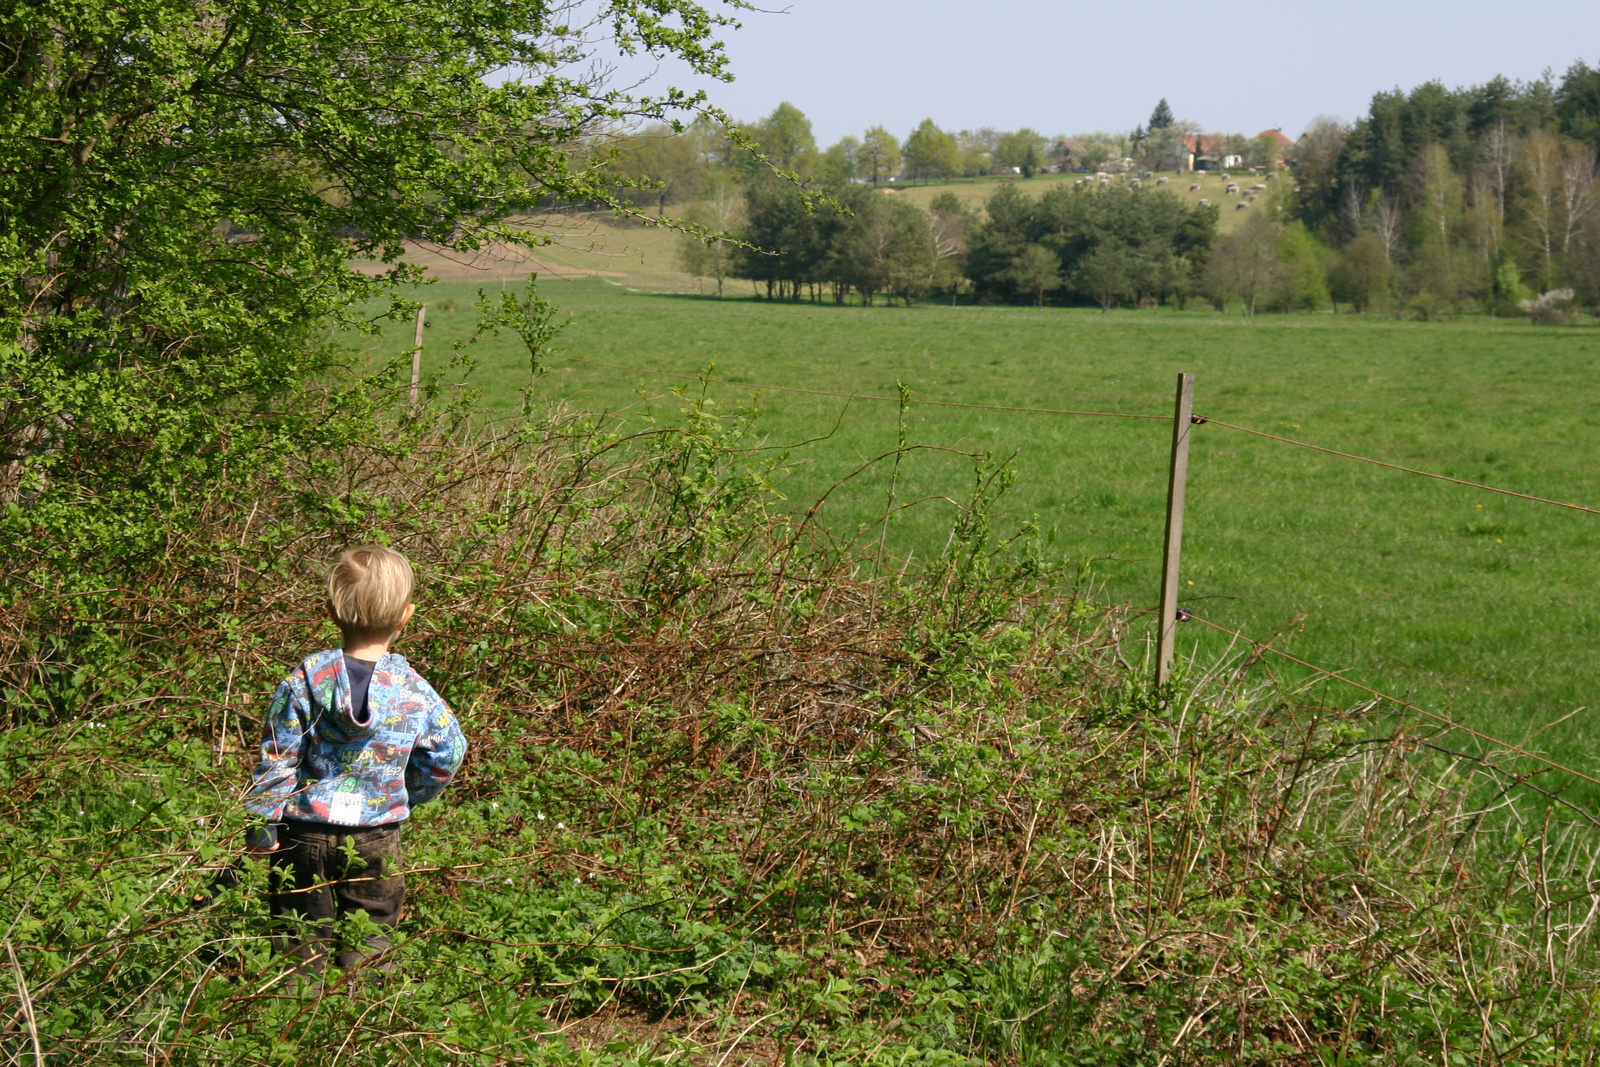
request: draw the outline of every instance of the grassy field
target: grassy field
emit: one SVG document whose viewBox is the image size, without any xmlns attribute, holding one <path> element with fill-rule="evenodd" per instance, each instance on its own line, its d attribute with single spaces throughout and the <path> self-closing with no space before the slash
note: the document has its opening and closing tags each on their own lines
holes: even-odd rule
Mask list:
<svg viewBox="0 0 1600 1067">
<path fill-rule="evenodd" d="M 973 210 L 981 209 L 1002 184 L 1014 183 L 1027 195 L 1037 198 L 1055 186 L 1069 186 L 1087 176 L 1078 174 L 1043 174 L 1027 179 L 991 177 L 973 178 L 923 184 L 911 182 L 884 187 L 889 195 L 898 196 L 925 207 L 940 193 L 952 192 Z M 1248 217 L 1250 209 L 1238 210 L 1239 197 L 1226 195 L 1225 188 L 1228 182 L 1216 173 L 1176 175 L 1170 173 L 1143 180 L 1145 186 L 1153 186 L 1161 176 L 1169 179 L 1160 188 L 1171 193 L 1188 206 L 1194 207 L 1204 198 L 1220 208 L 1219 232 L 1229 233 Z M 1233 173 L 1233 178 L 1245 191 L 1258 182 L 1269 185 L 1278 178 L 1264 179 L 1250 176 L 1247 171 Z M 1118 186 L 1127 180 L 1121 176 L 1112 176 L 1111 183 Z"/>
<path fill-rule="evenodd" d="M 456 253 L 425 245 L 412 245 L 407 258 L 426 269 L 430 276 L 451 283 L 469 282 L 466 287 L 441 290 L 439 299 L 460 299 L 465 292 L 469 307 L 475 287 L 499 288 L 506 285 L 521 285 L 531 269 L 543 280 L 569 282 L 592 278 L 605 278 L 625 288 L 703 294 L 707 283 L 684 273 L 679 266 L 680 235 L 672 229 L 639 221 L 617 219 L 608 213 L 576 212 L 543 216 L 530 226 L 549 242 L 530 251 L 494 243 L 475 253 Z"/>
<path fill-rule="evenodd" d="M 1430 324 L 1326 314 L 1246 320 L 1236 315 L 987 308 L 841 309 L 635 292 L 613 277 L 547 285 L 544 291 L 572 316 L 538 395 L 637 419 L 641 390 L 671 410 L 669 388 L 713 363 L 718 377 L 745 384 L 713 388 L 730 405 L 747 402 L 766 384 L 891 396 L 903 380 L 918 399 L 1159 414 L 1169 411 L 1176 372 L 1198 374 L 1196 410 L 1217 419 L 1536 495 L 1600 506 L 1600 399 L 1589 386 L 1600 360 L 1600 335 L 1591 327 L 1552 329 L 1482 319 Z M 1388 471 L 1210 426 L 1194 435 L 1183 586 L 1197 614 L 1263 639 L 1280 632 L 1279 647 L 1517 740 L 1595 701 L 1595 563 L 1600 527 L 1592 516 Z M 1169 428 L 1160 422 L 918 407 L 910 411 L 910 443 L 1011 457 L 1019 478 L 1002 507 L 1011 528 L 1031 520 L 1054 530 L 1056 557 L 1091 560 L 1102 597 L 1153 608 L 1157 594 Z M 797 509 L 895 445 L 895 405 L 765 390 L 758 395 L 767 442 L 793 445 L 786 495 Z M 924 501 L 896 518 L 887 538 L 891 555 L 915 560 L 939 553 L 973 477 L 969 458 L 925 450 L 903 462 L 896 502 Z M 890 465 L 877 464 L 834 491 L 822 516 L 840 536 L 874 539 L 887 499 Z M 526 356 L 503 344 L 482 343 L 476 380 L 490 409 L 509 412 L 528 379 Z M 431 292 L 430 364 L 471 327 L 469 286 L 444 282 Z M 1600 754 L 1595 711 L 1583 711 L 1548 729 L 1537 745 L 1585 768 Z M 1184 653 L 1207 665 L 1225 650 L 1220 636 L 1195 624 L 1183 631 Z M 373 351 L 408 344 L 408 328 L 392 328 Z M 609 370 L 562 357 L 612 362 L 638 370 Z"/>
</svg>

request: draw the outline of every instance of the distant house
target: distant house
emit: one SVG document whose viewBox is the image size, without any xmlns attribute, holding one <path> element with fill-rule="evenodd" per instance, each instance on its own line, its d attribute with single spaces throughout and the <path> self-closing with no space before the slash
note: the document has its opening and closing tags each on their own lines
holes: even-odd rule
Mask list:
<svg viewBox="0 0 1600 1067">
<path fill-rule="evenodd" d="M 1254 140 L 1266 142 L 1271 148 L 1274 154 L 1274 162 L 1292 165 L 1293 161 L 1289 156 L 1296 143 L 1282 133 L 1281 129 L 1275 128 L 1262 131 Z"/>
<path fill-rule="evenodd" d="M 1242 157 L 1229 151 L 1229 139 L 1211 135 L 1191 135 L 1183 139 L 1187 154 L 1187 169 L 1193 171 L 1209 171 L 1236 168 L 1242 166 Z"/>
<path fill-rule="evenodd" d="M 1188 153 L 1188 169 L 1197 171 L 1232 170 L 1244 167 L 1244 156 L 1230 151 L 1232 138 L 1208 135 L 1192 135 L 1184 138 L 1184 143 Z M 1293 161 L 1289 156 L 1296 144 L 1277 128 L 1262 131 L 1251 141 L 1265 144 L 1274 156 L 1274 161 L 1291 165 Z"/>
</svg>

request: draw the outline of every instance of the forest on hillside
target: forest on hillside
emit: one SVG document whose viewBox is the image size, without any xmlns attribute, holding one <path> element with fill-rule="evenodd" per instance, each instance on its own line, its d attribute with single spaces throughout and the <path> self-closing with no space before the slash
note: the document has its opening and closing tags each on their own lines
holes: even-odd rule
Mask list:
<svg viewBox="0 0 1600 1067">
<path fill-rule="evenodd" d="M 714 280 L 720 296 L 730 278 L 749 279 L 766 298 L 873 302 L 876 298 L 1143 307 L 1202 302 L 1246 311 L 1382 309 L 1425 319 L 1468 311 L 1562 323 L 1576 306 L 1600 313 L 1600 192 L 1596 186 L 1596 153 L 1600 148 L 1600 69 L 1578 60 L 1561 77 L 1519 83 L 1500 76 L 1481 85 L 1451 89 L 1438 82 L 1376 93 L 1367 112 L 1351 124 L 1321 117 L 1298 138 L 1201 132 L 1199 124 L 1176 119 L 1166 99 L 1132 132 L 1046 137 L 1031 129 L 946 131 L 927 119 L 901 141 L 880 125 L 820 149 L 804 112 L 786 102 L 761 120 L 733 131 L 702 121 L 681 129 L 659 123 L 596 141 L 617 195 L 638 204 L 640 213 L 688 220 L 681 263 L 689 273 Z M 1189 204 L 1149 179 L 1159 172 L 1184 173 L 1202 152 L 1232 163 L 1262 190 L 1263 208 L 1226 233 L 1216 204 Z M 980 211 L 953 194 L 935 196 L 925 208 L 884 191 L 913 184 L 988 177 L 994 190 Z M 759 146 L 760 157 L 741 150 L 741 141 Z M 1039 180 L 1068 173 L 1091 178 Z"/>
</svg>

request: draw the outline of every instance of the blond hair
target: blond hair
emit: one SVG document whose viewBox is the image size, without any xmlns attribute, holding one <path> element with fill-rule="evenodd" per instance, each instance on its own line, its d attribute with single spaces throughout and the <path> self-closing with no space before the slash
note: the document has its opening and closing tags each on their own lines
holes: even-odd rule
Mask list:
<svg viewBox="0 0 1600 1067">
<path fill-rule="evenodd" d="M 411 566 L 401 553 L 379 545 L 358 545 L 345 550 L 327 570 L 326 592 L 335 620 L 342 630 L 349 632 L 378 633 L 398 628 L 412 599 L 414 580 Z"/>
</svg>

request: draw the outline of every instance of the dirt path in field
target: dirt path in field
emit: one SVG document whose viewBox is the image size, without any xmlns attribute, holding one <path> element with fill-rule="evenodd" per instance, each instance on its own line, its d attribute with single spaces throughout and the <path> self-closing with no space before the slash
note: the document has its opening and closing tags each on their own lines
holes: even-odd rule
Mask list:
<svg viewBox="0 0 1600 1067">
<path fill-rule="evenodd" d="M 522 221 L 532 232 L 549 239 L 551 243 L 532 248 L 496 241 L 470 252 L 459 252 L 428 242 L 405 242 L 405 259 L 423 268 L 430 277 L 441 280 L 514 283 L 536 272 L 541 281 L 577 280 L 600 277 L 626 286 L 657 290 L 688 291 L 697 287 L 695 279 L 680 272 L 677 233 L 665 227 L 619 224 L 616 220 L 592 215 L 551 215 Z M 371 261 L 356 268 L 375 275 L 384 272 L 384 265 Z"/>
<path fill-rule="evenodd" d="M 608 277 L 624 277 L 623 272 L 605 269 L 597 264 L 593 267 L 571 265 L 544 253 L 544 249 L 532 250 L 498 241 L 472 252 L 459 252 L 431 244 L 407 241 L 405 259 L 424 268 L 430 276 L 442 279 L 487 279 L 521 277 L 533 270 L 542 278 L 573 279 L 597 276 Z M 588 255 L 602 264 L 613 257 L 595 251 L 563 249 L 562 259 Z M 382 273 L 386 268 L 380 263 L 361 264 L 356 268 L 372 275 Z"/>
</svg>

